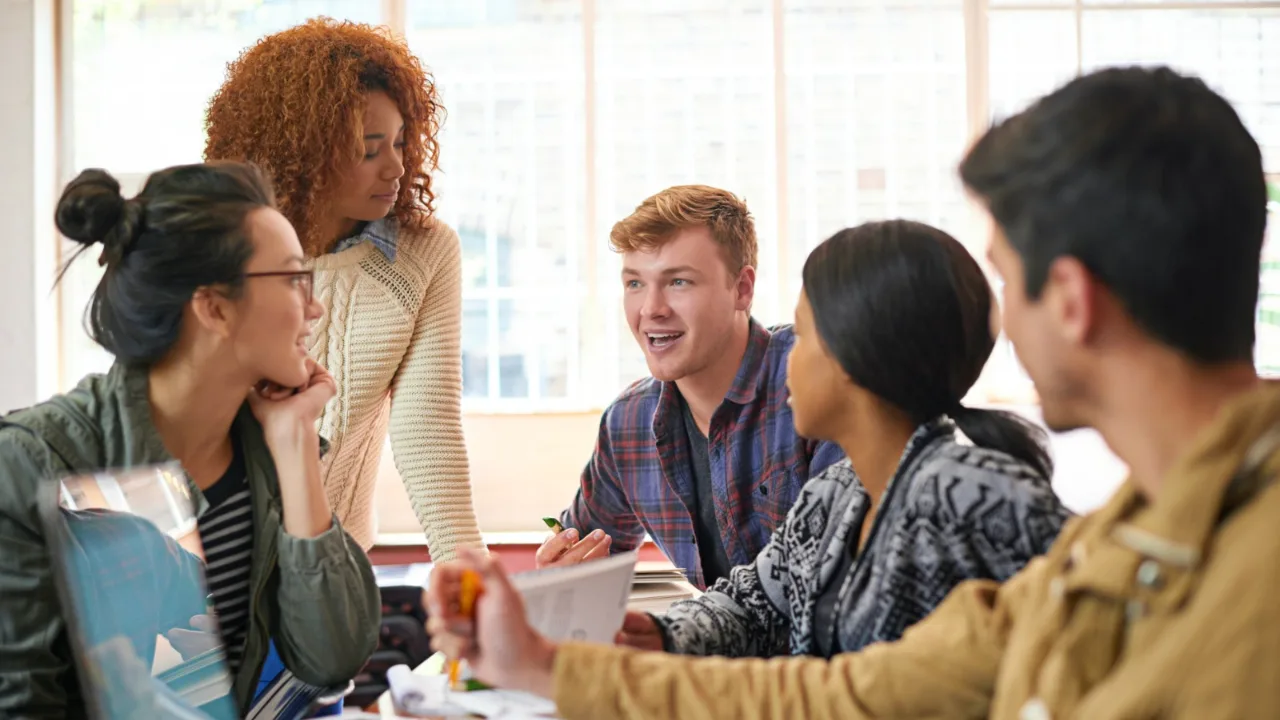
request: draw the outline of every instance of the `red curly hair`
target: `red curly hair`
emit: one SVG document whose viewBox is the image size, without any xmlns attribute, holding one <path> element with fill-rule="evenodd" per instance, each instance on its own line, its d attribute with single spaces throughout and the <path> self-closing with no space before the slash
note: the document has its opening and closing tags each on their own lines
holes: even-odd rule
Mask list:
<svg viewBox="0 0 1280 720">
<path fill-rule="evenodd" d="M 211 100 L 207 111 L 205 159 L 248 160 L 260 165 L 272 178 L 280 209 L 294 226 L 308 256 L 324 254 L 336 238 L 323 237 L 324 207 L 342 178 L 363 154 L 361 126 L 366 93 L 384 90 L 398 108 L 405 121 L 404 175 L 392 213 L 403 229 L 424 230 L 434 210 L 431 174 L 437 167 L 439 152 L 437 137 L 444 115 L 432 77 L 404 43 L 384 28 L 321 17 L 259 40 L 228 65 L 227 79 Z"/>
</svg>

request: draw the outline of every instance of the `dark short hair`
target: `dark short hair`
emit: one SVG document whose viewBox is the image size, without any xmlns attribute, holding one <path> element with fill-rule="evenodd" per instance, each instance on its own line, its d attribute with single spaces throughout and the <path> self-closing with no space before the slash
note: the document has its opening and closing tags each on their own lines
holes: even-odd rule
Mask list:
<svg viewBox="0 0 1280 720">
<path fill-rule="evenodd" d="M 1043 431 L 1011 413 L 964 407 L 961 401 L 978 379 L 996 343 L 991 328 L 993 292 L 980 266 L 958 240 L 939 229 L 913 221 L 897 220 L 869 223 L 838 232 L 813 250 L 803 268 L 804 293 L 811 306 L 818 335 L 852 381 L 904 412 L 915 424 L 922 424 L 946 413 L 975 445 L 999 450 L 1028 464 L 1046 478 L 1052 475 L 1052 463 L 1046 449 Z"/>
<path fill-rule="evenodd" d="M 166 355 L 179 337 L 185 306 L 200 287 L 221 286 L 233 296 L 243 288 L 245 266 L 254 249 L 245 231 L 246 216 L 255 209 L 275 206 L 271 187 L 257 167 L 246 163 L 217 162 L 172 167 L 152 174 L 137 197 L 125 200 L 116 179 L 99 168 L 82 171 L 64 190 L 57 206 L 56 225 L 62 234 L 84 246 L 80 253 L 97 243 L 104 245 L 100 261 L 106 270 L 87 308 L 86 323 L 91 337 L 124 364 L 151 365 Z"/>
<path fill-rule="evenodd" d="M 1154 338 L 1200 362 L 1248 361 L 1252 358 L 1261 251 L 1266 221 L 1266 194 L 1260 149 L 1228 102 L 1199 80 L 1164 67 L 1105 69 L 1076 79 L 1017 114 L 993 126 L 971 149 L 959 167 L 962 180 L 984 203 L 1024 266 L 1026 293 L 1032 299 L 1039 298 L 1051 263 L 1062 255 L 1076 258 L 1119 298 L 1136 323 Z"/>
</svg>

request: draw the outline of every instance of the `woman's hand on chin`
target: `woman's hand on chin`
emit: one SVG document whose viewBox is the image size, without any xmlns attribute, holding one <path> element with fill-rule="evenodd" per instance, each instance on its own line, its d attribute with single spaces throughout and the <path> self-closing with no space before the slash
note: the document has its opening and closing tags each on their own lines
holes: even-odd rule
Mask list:
<svg viewBox="0 0 1280 720">
<path fill-rule="evenodd" d="M 268 382 L 261 383 L 250 392 L 249 399 L 251 409 L 263 428 L 265 438 L 276 466 L 281 493 L 284 528 L 286 533 L 297 538 L 316 538 L 332 526 L 332 513 L 327 501 L 321 480 L 319 445 L 316 422 L 328 400 L 336 394 L 336 383 L 330 374 L 315 361 L 307 359 L 309 376 L 305 384 L 297 388 L 284 388 Z"/>
<path fill-rule="evenodd" d="M 326 369 L 309 357 L 306 362 L 309 376 L 304 385 L 296 388 L 288 388 L 266 380 L 261 382 L 250 391 L 249 400 L 252 411 L 262 426 L 269 443 L 273 440 L 288 441 L 299 439 L 298 432 L 314 435 L 316 422 L 326 404 L 336 393 L 336 382 Z"/>
</svg>

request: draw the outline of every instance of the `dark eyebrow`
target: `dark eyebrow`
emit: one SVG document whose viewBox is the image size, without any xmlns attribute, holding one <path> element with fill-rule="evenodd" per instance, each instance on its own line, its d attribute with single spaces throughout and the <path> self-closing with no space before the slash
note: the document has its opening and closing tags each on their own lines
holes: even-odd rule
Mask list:
<svg viewBox="0 0 1280 720">
<path fill-rule="evenodd" d="M 364 140 L 378 140 L 385 139 L 386 135 L 383 133 L 373 133 L 364 135 Z M 405 124 L 402 124 L 396 134 L 398 135 L 404 132 L 405 128 Z"/>
</svg>

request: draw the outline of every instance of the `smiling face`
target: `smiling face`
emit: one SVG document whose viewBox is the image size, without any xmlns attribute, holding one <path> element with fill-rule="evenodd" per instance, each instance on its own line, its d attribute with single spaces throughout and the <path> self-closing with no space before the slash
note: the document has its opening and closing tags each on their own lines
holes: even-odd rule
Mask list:
<svg viewBox="0 0 1280 720">
<path fill-rule="evenodd" d="M 695 375 L 712 366 L 732 343 L 735 325 L 746 321 L 754 292 L 754 269 L 748 266 L 735 276 L 731 275 L 721 249 L 705 226 L 680 230 L 657 248 L 624 253 L 622 277 L 626 318 L 634 336 L 644 352 L 649 370 L 655 379 L 668 382 Z"/>
<path fill-rule="evenodd" d="M 339 225 L 350 229 L 359 223 L 377 220 L 386 216 L 394 206 L 405 171 L 403 160 L 404 136 L 404 120 L 396 104 L 385 92 L 376 91 L 368 93 L 361 126 L 363 154 L 342 181 L 335 196 L 333 211 L 337 216 Z"/>
<path fill-rule="evenodd" d="M 243 292 L 234 302 L 234 312 L 228 335 L 232 352 L 248 375 L 287 387 L 300 387 L 308 378 L 306 342 L 313 322 L 323 314 L 323 305 L 312 297 L 306 275 L 277 275 L 253 276 L 254 273 L 280 273 L 303 270 L 303 252 L 296 233 L 290 223 L 274 208 L 261 208 L 250 213 L 246 220 L 246 230 L 255 250 L 245 267 L 247 277 Z"/>
</svg>

